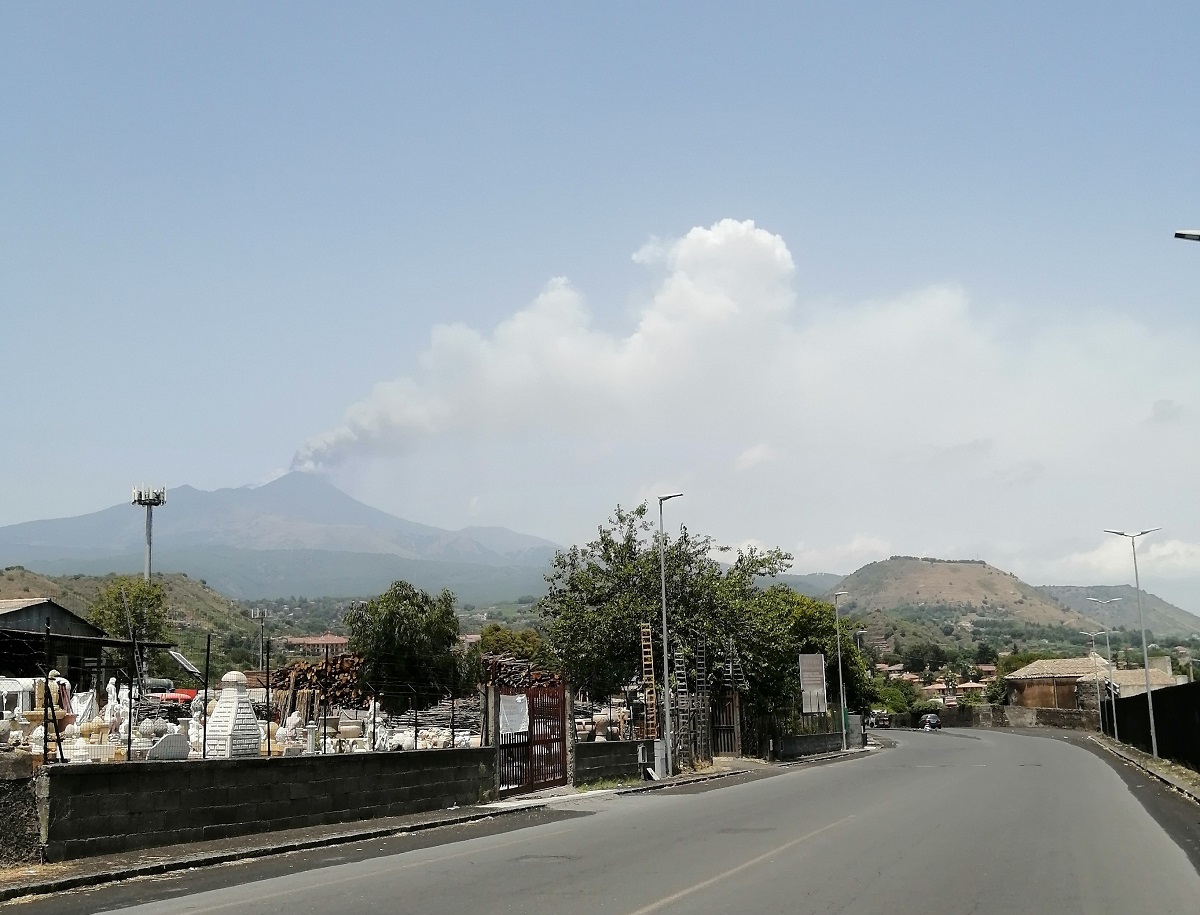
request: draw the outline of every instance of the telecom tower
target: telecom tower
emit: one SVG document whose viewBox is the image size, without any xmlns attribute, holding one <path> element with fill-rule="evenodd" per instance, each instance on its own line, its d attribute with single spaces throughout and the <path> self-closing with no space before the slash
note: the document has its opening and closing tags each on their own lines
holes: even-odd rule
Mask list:
<svg viewBox="0 0 1200 915">
<path fill-rule="evenodd" d="M 150 489 L 143 486 L 139 488 L 135 486 L 132 493 L 132 500 L 130 504 L 144 506 L 146 510 L 146 549 L 144 578 L 148 583 L 151 579 L 152 553 L 152 515 L 154 507 L 165 504 L 166 488 Z"/>
</svg>

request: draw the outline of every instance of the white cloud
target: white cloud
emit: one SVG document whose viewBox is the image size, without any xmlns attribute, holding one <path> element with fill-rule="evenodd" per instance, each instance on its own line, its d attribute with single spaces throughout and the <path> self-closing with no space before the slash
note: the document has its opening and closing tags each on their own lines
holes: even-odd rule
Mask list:
<svg viewBox="0 0 1200 915">
<path fill-rule="evenodd" d="M 553 279 L 530 304 L 487 332 L 460 324 L 438 324 L 412 372 L 384 383 L 347 410 L 342 424 L 310 439 L 297 453 L 292 466 L 352 473 L 351 465 L 391 463 L 375 480 L 404 479 L 390 507 L 449 524 L 443 494 L 467 485 L 479 493 L 492 522 L 539 531 L 564 542 L 589 535 L 614 504 L 672 489 L 689 493 L 669 514 L 724 542 L 803 543 L 795 570 L 844 570 L 894 552 L 988 559 L 1042 571 L 1047 580 L 1119 569 L 1104 550 L 1078 541 L 1121 517 L 1151 516 L 1178 538 L 1177 547 L 1148 547 L 1148 561 L 1200 574 L 1200 526 L 1186 509 L 1196 495 L 1190 455 L 1200 448 L 1200 428 L 1183 408 L 1200 394 L 1195 338 L 1173 330 L 1159 332 L 1126 316 L 1077 315 L 1068 323 L 1048 323 L 1030 314 L 1006 324 L 972 306 L 965 291 L 952 283 L 858 304 L 809 304 L 798 299 L 796 267 L 783 239 L 749 222 L 725 220 L 672 240 L 653 239 L 634 255 L 657 280 L 623 333 L 602 329 L 585 297 L 565 279 Z M 1113 371 L 1114 366 L 1153 366 L 1153 371 Z"/>
<path fill-rule="evenodd" d="M 735 468 L 740 471 L 748 470 L 761 465 L 778 461 L 781 457 L 781 452 L 766 443 L 761 443 L 742 452 L 736 459 L 734 463 Z"/>
<path fill-rule="evenodd" d="M 886 559 L 895 554 L 888 542 L 876 537 L 865 535 L 857 535 L 847 542 L 823 547 L 808 547 L 803 543 L 792 552 L 795 558 L 794 570 L 801 572 L 814 571 L 847 574 L 868 563 Z"/>
</svg>

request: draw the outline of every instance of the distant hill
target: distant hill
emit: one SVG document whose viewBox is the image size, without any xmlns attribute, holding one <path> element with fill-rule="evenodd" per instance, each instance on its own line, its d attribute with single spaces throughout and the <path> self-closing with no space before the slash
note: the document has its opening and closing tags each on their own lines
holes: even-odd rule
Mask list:
<svg viewBox="0 0 1200 915">
<path fill-rule="evenodd" d="M 835 589 L 835 588 L 846 576 L 830 573 L 811 573 L 807 574 L 782 574 L 772 579 L 765 579 L 762 584 L 782 584 L 801 594 L 816 598 L 822 598 Z"/>
<path fill-rule="evenodd" d="M 250 550 L 219 547 L 184 549 L 155 548 L 155 569 L 185 570 L 192 579 L 201 579 L 225 595 L 241 600 L 274 599 L 298 596 L 317 597 L 357 597 L 382 593 L 396 580 L 403 579 L 424 590 L 436 592 L 449 587 L 461 603 L 484 604 L 511 601 L 522 595 L 542 596 L 546 588 L 542 567 L 407 559 L 396 555 L 308 550 Z M 73 574 L 103 575 L 112 572 L 132 574 L 143 570 L 144 554 L 134 552 L 97 559 L 78 559 L 26 562 L 26 566 L 57 578 Z"/>
<path fill-rule="evenodd" d="M 557 547 L 548 540 L 498 527 L 473 527 L 450 531 L 397 518 L 359 502 L 316 474 L 290 473 L 264 486 L 204 491 L 185 486 L 169 491 L 166 505 L 154 513 L 155 568 L 182 572 L 211 581 L 223 592 L 242 599 L 305 596 L 352 596 L 382 591 L 398 577 L 431 591 L 449 587 L 463 600 L 474 603 L 509 600 L 545 589 L 542 577 Z M 0 566 L 19 564 L 51 575 L 140 571 L 144 546 L 144 513 L 125 503 L 79 517 L 22 523 L 0 528 Z"/>
<path fill-rule="evenodd" d="M 1123 627 L 1128 630 L 1138 629 L 1137 592 L 1131 585 L 1114 586 L 1040 586 L 1037 590 L 1068 607 L 1095 620 L 1105 629 Z M 1146 627 L 1157 636 L 1176 636 L 1185 638 L 1200 632 L 1200 618 L 1153 595 L 1142 591 L 1142 601 Z M 1120 598 L 1117 602 L 1102 605 L 1089 601 L 1089 597 L 1104 600 Z"/>
<path fill-rule="evenodd" d="M 405 558 L 493 565 L 544 565 L 553 555 L 557 545 L 547 540 L 497 527 L 480 527 L 451 531 L 408 521 L 367 506 L 337 489 L 321 475 L 293 472 L 261 486 L 204 491 L 185 485 L 169 491 L 166 505 L 154 513 L 155 540 L 168 548 L 224 547 L 253 550 L 314 550 L 396 555 Z M 0 559 L 25 564 L 26 559 L 45 561 L 118 555 L 142 550 L 144 542 L 144 514 L 126 503 L 74 518 L 37 521 L 0 527 Z"/>
<path fill-rule="evenodd" d="M 207 634 L 213 633 L 213 678 L 218 678 L 231 668 L 257 667 L 260 624 L 250 619 L 247 609 L 202 583 L 183 574 L 156 575 L 154 579 L 162 584 L 167 594 L 167 605 L 173 631 L 169 637 L 192 662 L 202 669 Z M 111 581 L 112 576 L 73 575 L 61 578 L 50 578 L 25 569 L 9 567 L 0 574 L 0 598 L 49 597 L 78 615 L 87 618 L 92 604 L 100 590 Z M 190 678 L 169 661 L 162 671 L 181 684 L 190 684 Z M 112 633 L 117 637 L 124 637 L 125 633 Z"/>
<path fill-rule="evenodd" d="M 829 589 L 849 592 L 840 606 L 867 631 L 870 642 L 882 648 L 919 639 L 962 647 L 989 635 L 995 641 L 1019 637 L 1042 637 L 1054 627 L 1066 627 L 1073 635 L 1079 628 L 1095 627 L 1094 619 L 1067 606 L 1004 571 L 977 560 L 951 560 L 899 556 L 866 565 Z"/>
</svg>

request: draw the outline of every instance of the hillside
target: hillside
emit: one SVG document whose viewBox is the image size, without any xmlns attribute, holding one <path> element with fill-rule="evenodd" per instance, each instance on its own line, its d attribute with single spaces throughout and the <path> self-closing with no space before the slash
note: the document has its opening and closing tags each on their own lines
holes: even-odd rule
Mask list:
<svg viewBox="0 0 1200 915">
<path fill-rule="evenodd" d="M 1123 627 L 1128 630 L 1138 629 L 1137 592 L 1131 585 L 1116 586 L 1041 586 L 1036 589 L 1054 600 L 1097 621 L 1103 628 L 1112 629 Z M 1200 632 L 1200 618 L 1153 595 L 1142 591 L 1142 601 L 1146 627 L 1157 636 L 1175 636 L 1184 639 Z M 1103 601 L 1119 598 L 1117 602 L 1100 605 L 1086 599 L 1095 598 Z"/>
<path fill-rule="evenodd" d="M 213 667 L 215 678 L 233 668 L 258 667 L 259 627 L 245 608 L 199 581 L 182 574 L 156 575 L 154 579 L 163 585 L 167 595 L 168 614 L 173 630 L 170 638 L 197 667 L 202 669 L 207 633 L 213 634 Z M 87 618 L 92 601 L 112 577 L 74 575 L 61 578 L 51 578 L 20 568 L 8 568 L 0 576 L 0 598 L 50 597 L 79 616 Z M 188 676 L 168 662 L 162 669 L 180 683 L 189 683 Z"/>
<path fill-rule="evenodd" d="M 772 584 L 782 584 L 803 595 L 819 598 L 824 596 L 833 590 L 846 576 L 829 573 L 819 573 L 799 574 L 785 573 L 770 579 L 765 579 L 761 582 L 764 586 Z"/>
<path fill-rule="evenodd" d="M 883 648 L 914 640 L 934 641 L 960 648 L 983 637 L 992 642 L 1058 640 L 1077 636 L 1080 628 L 1096 628 L 1093 618 L 1066 606 L 1008 573 L 976 560 L 946 560 L 910 557 L 894 557 L 862 567 L 830 590 L 848 591 L 841 606 L 867 630 L 869 640 Z"/>
<path fill-rule="evenodd" d="M 387 554 L 405 558 L 490 565 L 544 565 L 557 547 L 550 541 L 496 527 L 473 528 L 451 531 L 402 519 L 358 502 L 316 474 L 289 473 L 263 486 L 203 491 L 185 485 L 169 491 L 166 504 L 154 513 L 155 540 L 173 548 L 220 547 L 262 551 L 301 550 Z M 144 513 L 125 503 L 83 516 L 28 522 L 0 528 L 0 557 L 12 561 L 93 558 L 135 552 L 144 546 Z"/>
<path fill-rule="evenodd" d="M 185 485 L 169 492 L 166 504 L 154 513 L 155 568 L 206 579 L 223 592 L 241 599 L 270 599 L 295 595 L 344 597 L 379 592 L 396 579 L 404 578 L 427 590 L 452 589 L 463 601 L 486 604 L 544 590 L 543 575 L 557 547 L 550 541 L 498 527 L 472 527 L 451 531 L 407 521 L 358 502 L 317 474 L 291 473 L 263 486 L 205 492 Z M 143 568 L 144 514 L 126 503 L 87 515 L 0 527 L 0 565 L 18 564 L 48 575 L 135 573 Z"/>
</svg>

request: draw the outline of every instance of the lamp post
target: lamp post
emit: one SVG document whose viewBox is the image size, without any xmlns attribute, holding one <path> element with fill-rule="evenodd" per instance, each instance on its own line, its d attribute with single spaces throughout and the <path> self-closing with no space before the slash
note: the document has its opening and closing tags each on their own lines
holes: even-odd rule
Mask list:
<svg viewBox="0 0 1200 915">
<path fill-rule="evenodd" d="M 663 505 L 665 501 L 682 496 L 682 492 L 658 496 L 658 501 L 660 512 L 660 530 L 659 543 L 661 582 L 662 622 L 663 686 L 665 719 L 665 759 L 667 776 L 672 775 L 672 741 L 671 708 L 669 680 L 669 669 L 667 614 L 666 582 L 665 573 L 665 537 L 663 519 Z"/>
<path fill-rule="evenodd" d="M 838 673 L 839 687 L 842 745 L 843 752 L 847 751 L 848 747 L 847 740 L 847 724 L 846 707 L 840 633 L 840 619 L 838 613 L 838 599 L 850 592 L 840 591 L 833 594 L 835 614 L 835 626 L 837 642 Z"/>
<path fill-rule="evenodd" d="M 1102 706 L 1098 670 L 1098 660 L 1095 649 L 1095 640 L 1097 635 L 1104 634 L 1108 635 L 1106 631 L 1091 632 L 1081 631 L 1081 633 L 1089 638 L 1091 643 L 1091 653 L 1093 661 L 1097 704 L 1097 708 L 1100 719 L 1100 730 L 1103 734 Z"/>
<path fill-rule="evenodd" d="M 1179 230 L 1174 233 L 1174 237 L 1178 239 L 1197 241 L 1200 241 L 1200 229 L 1190 229 L 1186 230 Z"/>
<path fill-rule="evenodd" d="M 1152 755 L 1158 759 L 1156 732 L 1152 695 L 1149 673 L 1148 650 L 1136 553 L 1136 538 L 1162 529 L 1156 528 L 1133 533 L 1122 531 L 1105 529 L 1106 533 L 1128 538 L 1131 544 L 1135 576 L 1135 588 L 1137 599 L 1143 655 L 1145 683 L 1148 708 Z"/>
<path fill-rule="evenodd" d="M 1109 631 L 1105 631 L 1106 643 L 1106 654 L 1108 666 L 1108 673 L 1107 680 L 1109 684 L 1113 684 L 1112 672 L 1115 668 L 1113 663 L 1109 635 Z M 1114 732 L 1114 739 L 1119 742 L 1119 728 L 1117 723 L 1116 708 L 1115 702 L 1117 697 L 1114 690 L 1109 691 L 1114 694 L 1111 696 L 1112 714 L 1112 721 Z M 1120 596 L 1105 600 L 1088 596 L 1087 600 L 1102 606 L 1121 600 Z"/>
</svg>

